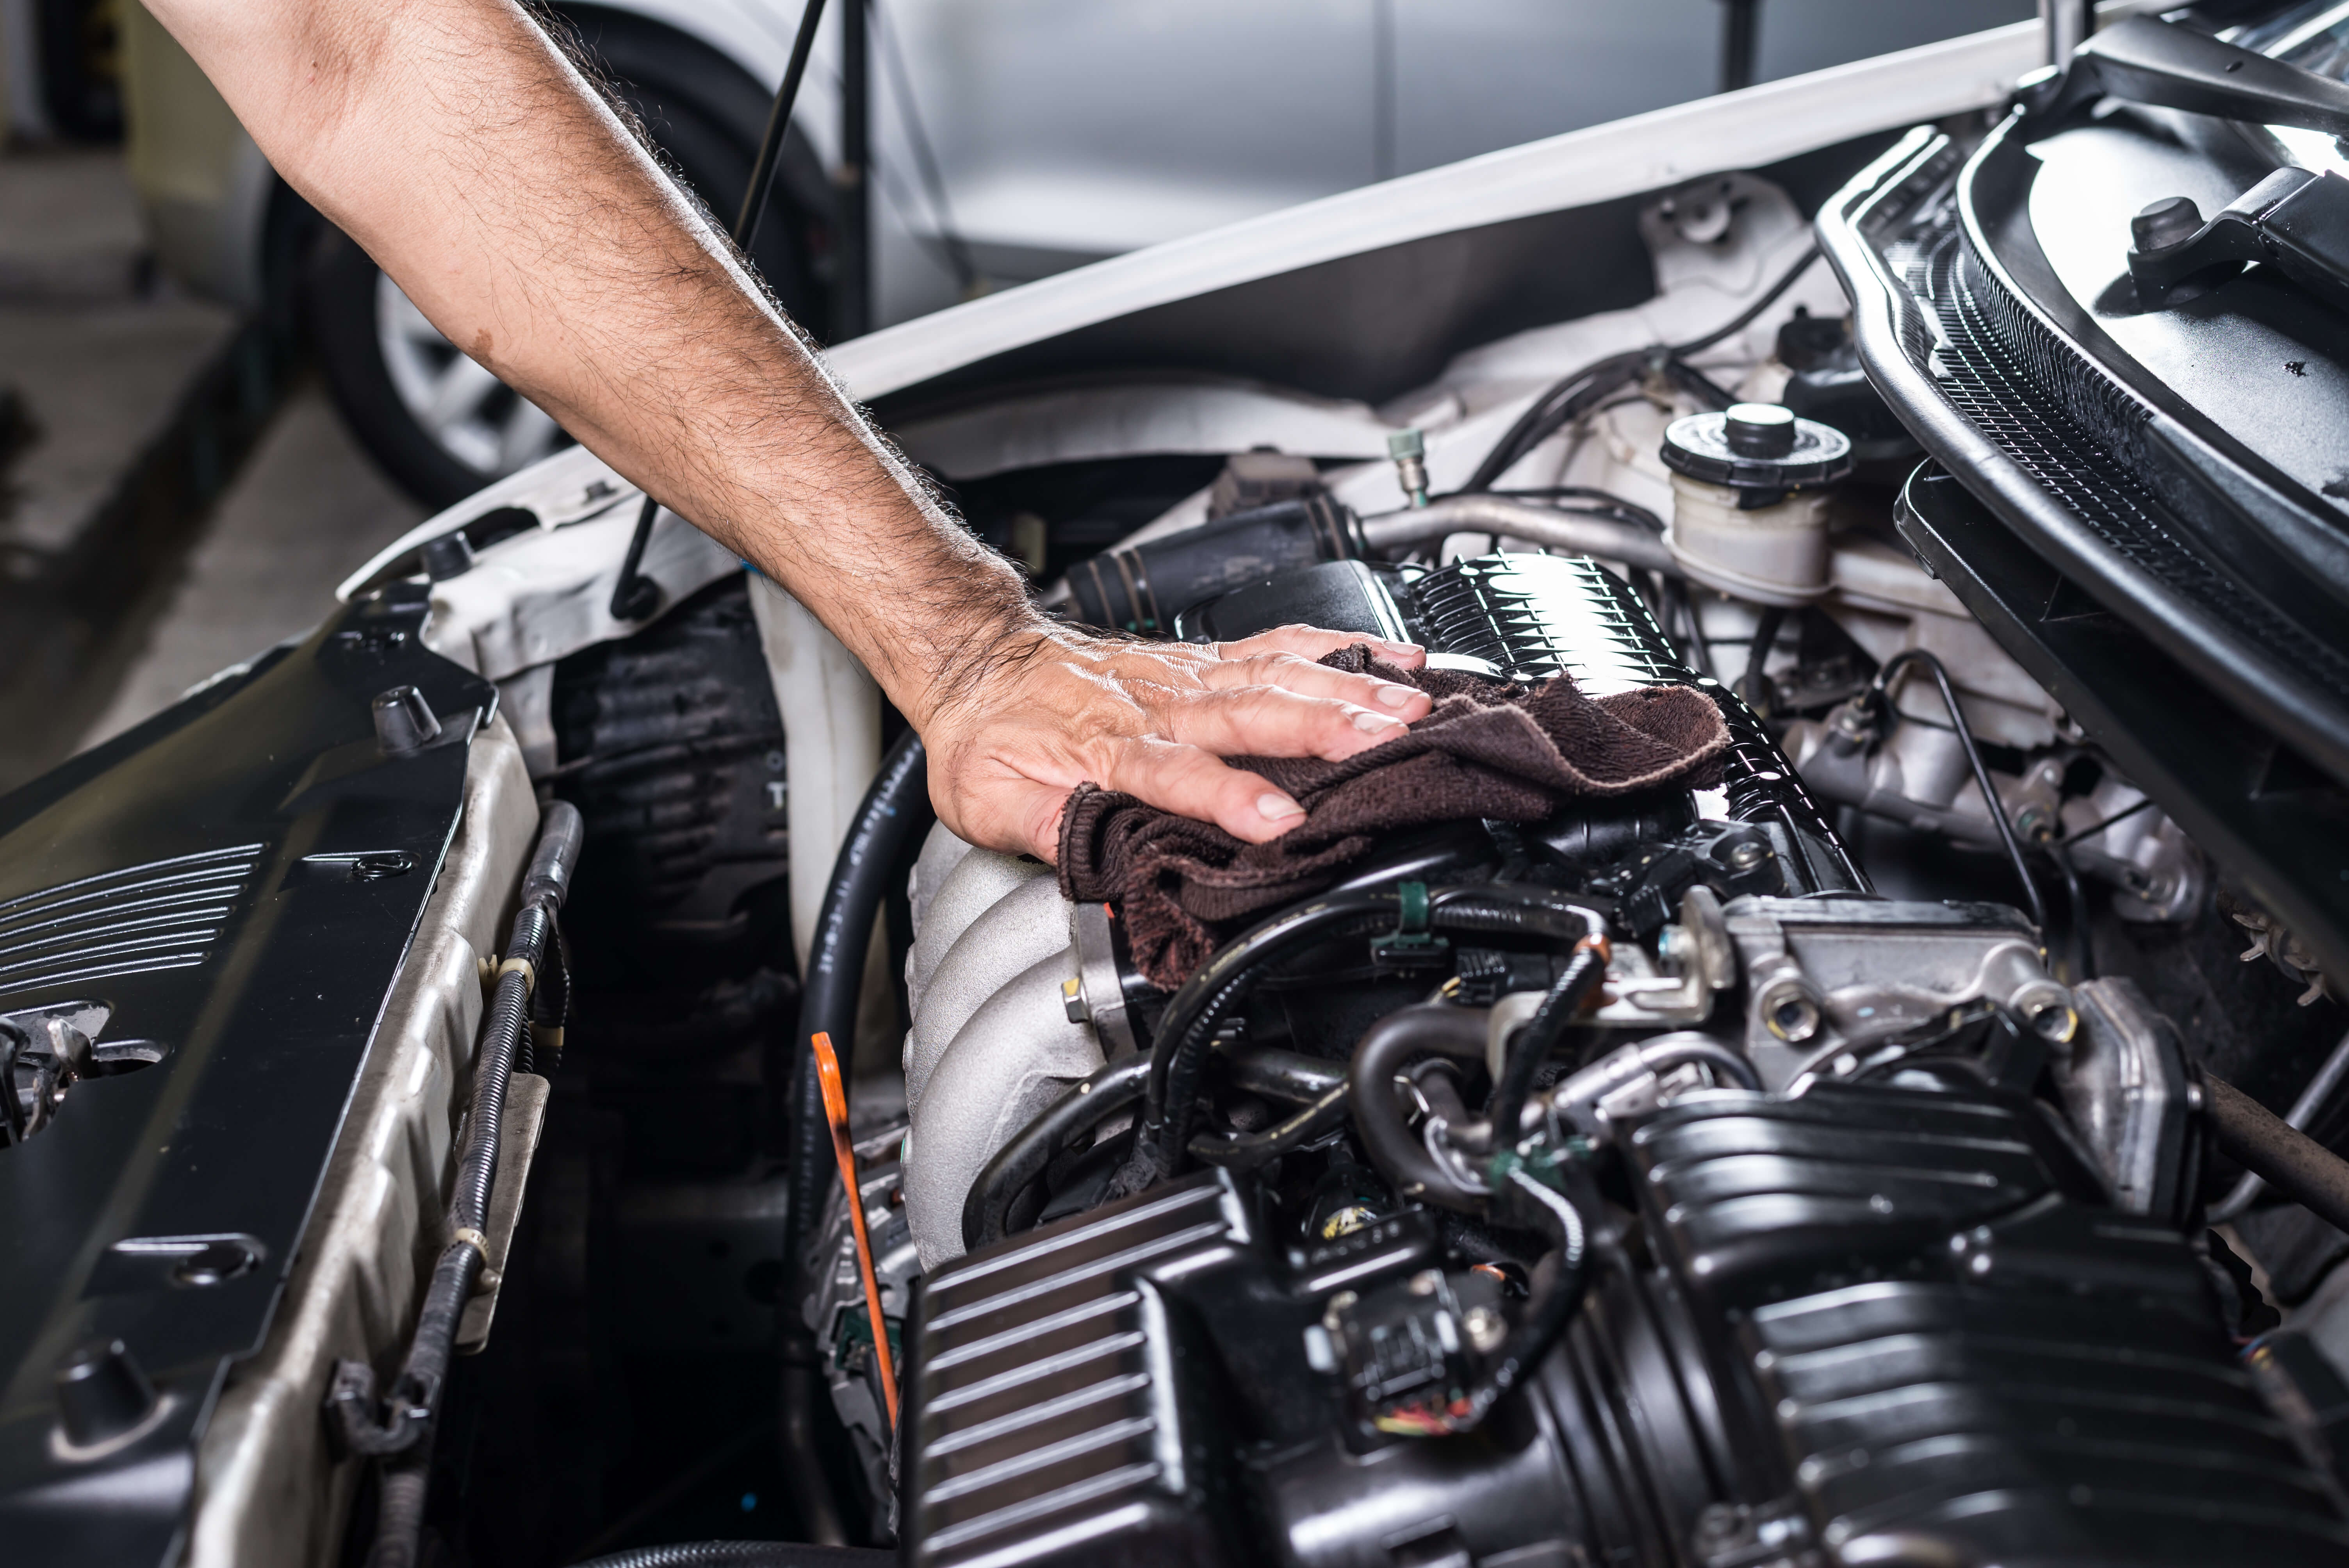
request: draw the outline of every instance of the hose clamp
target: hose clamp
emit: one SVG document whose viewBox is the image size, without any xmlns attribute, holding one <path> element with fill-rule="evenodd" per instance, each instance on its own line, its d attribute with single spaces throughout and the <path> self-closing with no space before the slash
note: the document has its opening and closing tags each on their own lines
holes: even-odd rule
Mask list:
<svg viewBox="0 0 2349 1568">
<path fill-rule="evenodd" d="M 525 995 L 535 991 L 537 976 L 534 965 L 528 960 L 518 957 L 509 957 L 500 964 L 492 977 L 492 983 L 510 973 L 520 975 L 524 979 Z"/>
<path fill-rule="evenodd" d="M 485 1264 L 488 1260 L 488 1239 L 483 1233 L 471 1227 L 459 1227 L 451 1233 L 450 1243 L 469 1245 L 480 1255 Z"/>
</svg>

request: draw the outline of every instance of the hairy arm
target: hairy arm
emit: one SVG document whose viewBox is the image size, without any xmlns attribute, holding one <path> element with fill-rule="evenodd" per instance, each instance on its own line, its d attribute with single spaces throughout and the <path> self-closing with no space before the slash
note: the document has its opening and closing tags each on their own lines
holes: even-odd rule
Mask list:
<svg viewBox="0 0 2349 1568">
<path fill-rule="evenodd" d="M 1218 760 L 1231 755 L 1350 756 L 1426 711 L 1419 693 L 1310 663 L 1346 638 L 1295 628 L 1220 649 L 1185 649 L 1093 638 L 1035 614 L 1015 573 L 954 522 L 852 405 L 737 258 L 514 0 L 150 0 L 150 8 L 212 77 L 280 174 L 374 257 L 450 340 L 537 404 L 615 469 L 788 588 L 860 658 L 930 746 L 933 793 L 947 823 L 975 841 L 1050 855 L 1066 792 L 1087 779 L 1263 841 L 1294 823 L 1297 809 L 1261 780 Z"/>
</svg>

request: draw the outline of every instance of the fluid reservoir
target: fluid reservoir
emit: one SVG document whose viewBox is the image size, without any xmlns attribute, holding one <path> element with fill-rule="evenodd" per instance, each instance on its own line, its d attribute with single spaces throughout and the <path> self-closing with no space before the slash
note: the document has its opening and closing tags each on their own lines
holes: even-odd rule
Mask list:
<svg viewBox="0 0 2349 1568">
<path fill-rule="evenodd" d="M 1827 588 L 1830 555 L 1826 506 L 1832 486 L 1852 469 L 1851 443 L 1843 433 L 1773 404 L 1746 403 L 1677 419 L 1667 429 L 1661 457 L 1673 474 L 1674 509 L 1665 542 L 1689 579 L 1747 601 L 1779 606 L 1801 605 L 1818 598 Z"/>
</svg>

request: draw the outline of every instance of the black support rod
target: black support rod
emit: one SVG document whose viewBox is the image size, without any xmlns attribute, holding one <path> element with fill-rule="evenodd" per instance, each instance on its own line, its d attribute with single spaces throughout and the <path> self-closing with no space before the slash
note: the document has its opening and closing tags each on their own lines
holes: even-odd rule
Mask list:
<svg viewBox="0 0 2349 1568">
<path fill-rule="evenodd" d="M 865 0 L 847 0 L 842 14 L 841 156 L 835 176 L 839 225 L 839 272 L 833 289 L 835 323 L 831 340 L 836 343 L 863 335 L 871 329 L 872 222 L 870 147 L 870 77 L 869 20 Z"/>
<path fill-rule="evenodd" d="M 771 203 L 773 187 L 798 91 L 802 80 L 826 0 L 806 0 L 802 19 L 730 237 L 747 264 L 765 211 Z M 610 615 L 618 622 L 647 620 L 659 606 L 658 586 L 641 573 L 641 564 L 659 504 L 649 493 L 644 499 L 609 604 Z"/>
</svg>

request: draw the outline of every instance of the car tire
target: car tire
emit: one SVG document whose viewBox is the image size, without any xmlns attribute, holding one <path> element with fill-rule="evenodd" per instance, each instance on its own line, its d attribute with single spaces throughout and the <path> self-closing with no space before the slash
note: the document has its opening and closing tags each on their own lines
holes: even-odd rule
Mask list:
<svg viewBox="0 0 2349 1568">
<path fill-rule="evenodd" d="M 303 312 L 326 383 L 357 440 L 393 480 L 425 505 L 438 511 L 570 442 L 554 421 L 456 351 L 354 241 L 328 228 L 305 271 Z M 636 17 L 583 8 L 570 14 L 586 50 L 597 59 L 666 159 L 722 229 L 730 228 L 763 131 L 767 96 L 745 72 L 707 46 Z M 821 319 L 806 259 L 813 221 L 780 180 L 774 203 L 762 223 L 753 257 L 779 304 L 798 319 Z M 802 146 L 792 148 L 785 172 L 802 175 L 813 160 Z"/>
</svg>

